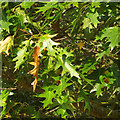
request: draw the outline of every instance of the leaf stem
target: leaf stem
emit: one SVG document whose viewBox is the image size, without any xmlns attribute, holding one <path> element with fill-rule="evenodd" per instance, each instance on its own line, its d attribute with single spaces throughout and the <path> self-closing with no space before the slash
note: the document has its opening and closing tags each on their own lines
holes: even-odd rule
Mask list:
<svg viewBox="0 0 120 120">
<path fill-rule="evenodd" d="M 33 36 L 33 37 L 38 39 L 40 37 L 37 37 L 30 33 L 17 27 L 17 29 L 23 32 L 27 33 L 27 35 L 29 35 Z"/>
</svg>

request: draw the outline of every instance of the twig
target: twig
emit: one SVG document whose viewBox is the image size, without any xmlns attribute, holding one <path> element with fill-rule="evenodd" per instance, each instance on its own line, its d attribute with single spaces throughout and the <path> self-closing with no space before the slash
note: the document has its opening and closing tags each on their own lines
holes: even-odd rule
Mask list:
<svg viewBox="0 0 120 120">
<path fill-rule="evenodd" d="M 58 39 L 53 40 L 56 42 L 66 39 L 67 38 L 60 38 Z"/>
<path fill-rule="evenodd" d="M 46 115 L 58 109 L 59 107 L 59 106 L 45 113 L 45 115 Z"/>
<path fill-rule="evenodd" d="M 120 51 L 120 50 L 119 50 L 114 54 L 117 55 Z"/>
<path fill-rule="evenodd" d="M 0 90 L 16 90 L 18 88 L 0 88 Z"/>
<path fill-rule="evenodd" d="M 30 35 L 34 37 L 35 38 L 40 38 L 38 37 L 37 37 L 30 33 L 21 29 L 17 27 L 17 29 L 23 32 L 27 33 L 27 35 Z"/>
<path fill-rule="evenodd" d="M 12 111 L 20 118 L 18 113 L 12 108 L 14 107 L 10 107 L 12 106 L 6 101 L 5 101 Z"/>
<path fill-rule="evenodd" d="M 96 54 L 100 53 L 99 52 L 94 51 L 88 48 L 82 47 L 84 49 L 88 51 L 92 52 Z"/>
</svg>

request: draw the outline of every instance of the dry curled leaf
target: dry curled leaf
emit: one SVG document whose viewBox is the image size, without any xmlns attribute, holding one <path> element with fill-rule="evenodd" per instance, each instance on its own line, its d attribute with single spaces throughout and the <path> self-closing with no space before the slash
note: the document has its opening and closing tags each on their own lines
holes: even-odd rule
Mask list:
<svg viewBox="0 0 120 120">
<path fill-rule="evenodd" d="M 34 76 L 32 77 L 35 77 L 35 79 L 31 85 L 33 85 L 33 91 L 34 93 L 36 88 L 38 76 L 39 64 L 39 56 L 41 56 L 40 49 L 39 45 L 38 47 L 37 45 L 34 49 L 34 52 L 32 56 L 33 56 L 34 60 L 34 62 L 32 62 L 28 63 L 35 66 L 33 70 L 29 71 L 30 74 Z"/>
</svg>

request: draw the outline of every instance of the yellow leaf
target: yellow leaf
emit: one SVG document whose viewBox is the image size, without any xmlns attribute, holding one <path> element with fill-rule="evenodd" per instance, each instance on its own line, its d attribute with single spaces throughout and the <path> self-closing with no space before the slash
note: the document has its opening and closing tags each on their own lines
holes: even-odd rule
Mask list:
<svg viewBox="0 0 120 120">
<path fill-rule="evenodd" d="M 110 71 L 107 70 L 103 72 L 105 73 L 103 74 L 106 74 Z"/>
<path fill-rule="evenodd" d="M 81 51 L 81 48 L 85 45 L 81 42 L 76 44 L 79 46 L 79 47 Z"/>
<path fill-rule="evenodd" d="M 4 41 L 0 41 L 0 53 L 4 51 L 8 56 L 9 54 L 8 52 L 9 50 L 13 44 L 13 36 L 8 36 Z"/>
<path fill-rule="evenodd" d="M 34 62 L 29 62 L 29 64 L 36 66 L 36 63 Z"/>
<path fill-rule="evenodd" d="M 36 88 L 37 82 L 37 77 L 35 77 L 35 79 L 33 83 L 33 91 L 34 93 Z"/>
<path fill-rule="evenodd" d="M 33 75 L 33 77 L 37 75 L 36 74 L 37 68 L 35 66 L 34 69 L 30 71 L 29 70 L 29 74 Z"/>
</svg>

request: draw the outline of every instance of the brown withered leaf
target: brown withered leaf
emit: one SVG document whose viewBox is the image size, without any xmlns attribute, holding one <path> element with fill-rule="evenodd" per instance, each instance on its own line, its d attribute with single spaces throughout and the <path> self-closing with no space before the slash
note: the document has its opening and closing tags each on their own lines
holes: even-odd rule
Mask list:
<svg viewBox="0 0 120 120">
<path fill-rule="evenodd" d="M 32 56 L 33 56 L 36 64 L 38 64 L 36 63 L 40 60 L 39 59 L 38 57 L 41 55 L 40 52 L 40 48 L 41 47 L 37 46 L 34 48 L 34 52 Z"/>
<path fill-rule="evenodd" d="M 35 66 L 33 70 L 29 71 L 30 74 L 34 76 L 32 77 L 35 77 L 35 79 L 32 84 L 33 86 L 33 91 L 34 93 L 36 88 L 38 76 L 39 64 L 39 56 L 41 56 L 40 49 L 39 45 L 38 47 L 37 45 L 34 49 L 34 52 L 32 56 L 33 56 L 34 60 L 34 62 L 32 62 L 28 63 Z"/>
</svg>

